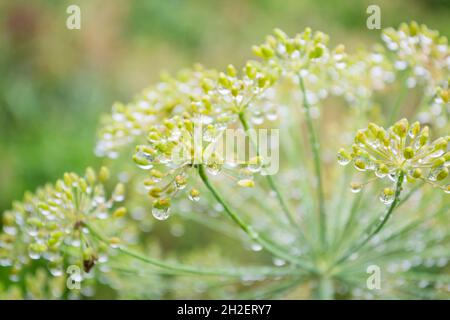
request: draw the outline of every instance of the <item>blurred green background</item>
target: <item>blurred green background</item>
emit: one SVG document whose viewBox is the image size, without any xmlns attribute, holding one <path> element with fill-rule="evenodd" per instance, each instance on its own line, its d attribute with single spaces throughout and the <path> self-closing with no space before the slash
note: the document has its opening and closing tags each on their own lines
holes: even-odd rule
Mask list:
<svg viewBox="0 0 450 320">
<path fill-rule="evenodd" d="M 273 0 L 194 0 L 190 1 L 172 0 L 82 0 L 60 1 L 42 0 L 24 1 L 0 0 L 0 212 L 8 208 L 13 199 L 20 199 L 25 190 L 31 190 L 48 181 L 52 181 L 68 170 L 80 172 L 88 165 L 95 165 L 102 161 L 93 154 L 98 120 L 101 113 L 107 112 L 114 101 L 129 101 L 140 90 L 156 80 L 162 70 L 173 71 L 200 61 L 204 66 L 221 69 L 229 63 L 239 66 L 251 57 L 250 45 L 260 43 L 275 26 L 291 33 L 300 31 L 307 26 L 324 31 L 330 35 L 332 44 L 345 42 L 350 51 L 360 44 L 373 43 L 379 39 L 380 31 L 366 29 L 366 7 L 372 3 L 381 6 L 382 27 L 396 26 L 403 21 L 415 20 L 441 32 L 448 37 L 450 33 L 450 0 L 361 1 Z M 66 29 L 67 8 L 71 3 L 81 6 L 81 30 Z"/>
</svg>

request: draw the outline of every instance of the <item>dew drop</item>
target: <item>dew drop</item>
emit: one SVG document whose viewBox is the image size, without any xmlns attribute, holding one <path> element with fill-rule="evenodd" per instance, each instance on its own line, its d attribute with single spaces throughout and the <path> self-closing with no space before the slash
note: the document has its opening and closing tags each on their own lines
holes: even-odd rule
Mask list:
<svg viewBox="0 0 450 320">
<path fill-rule="evenodd" d="M 350 188 L 351 186 L 351 191 L 354 193 L 359 193 L 362 189 L 362 184 L 358 183 L 351 183 Z"/>
<path fill-rule="evenodd" d="M 163 208 L 159 208 L 153 207 L 152 210 L 152 216 L 158 220 L 166 220 L 169 218 L 170 214 L 170 207 Z"/>
<path fill-rule="evenodd" d="M 53 266 L 49 268 L 50 273 L 54 276 L 57 277 L 62 275 L 63 273 L 63 271 L 61 267 L 59 266 Z"/>
<path fill-rule="evenodd" d="M 188 197 L 191 201 L 198 202 L 200 199 L 200 195 L 194 195 L 190 193 L 188 196 Z"/>
<path fill-rule="evenodd" d="M 212 175 L 218 175 L 220 173 L 221 169 L 221 168 L 220 164 L 216 163 L 211 163 L 207 165 L 207 172 Z"/>
<path fill-rule="evenodd" d="M 337 157 L 338 164 L 342 166 L 345 166 L 352 160 L 340 154 L 338 154 Z"/>
<path fill-rule="evenodd" d="M 273 260 L 273 264 L 276 266 L 280 267 L 286 264 L 286 261 L 278 258 L 274 258 Z"/>
<path fill-rule="evenodd" d="M 252 243 L 251 246 L 251 250 L 257 252 L 262 250 L 263 248 L 261 244 L 257 243 Z"/>
<path fill-rule="evenodd" d="M 394 200 L 395 197 L 394 194 L 388 194 L 384 192 L 383 191 L 379 198 L 382 203 L 386 205 L 390 205 Z"/>
</svg>

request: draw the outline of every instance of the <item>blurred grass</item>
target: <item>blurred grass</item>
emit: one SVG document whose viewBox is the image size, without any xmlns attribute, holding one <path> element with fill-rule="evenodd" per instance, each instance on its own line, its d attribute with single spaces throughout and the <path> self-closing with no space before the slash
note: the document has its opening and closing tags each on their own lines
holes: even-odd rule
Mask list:
<svg viewBox="0 0 450 320">
<path fill-rule="evenodd" d="M 93 154 L 97 121 L 101 113 L 109 110 L 112 103 L 117 100 L 129 101 L 135 93 L 157 79 L 162 70 L 172 71 L 200 62 L 208 67 L 222 68 L 229 63 L 241 65 L 251 56 L 250 45 L 260 42 L 275 26 L 294 34 L 307 26 L 329 33 L 333 44 L 343 42 L 351 49 L 362 43 L 371 43 L 379 39 L 379 31 L 366 29 L 366 9 L 369 4 L 378 4 L 382 9 L 382 27 L 396 26 L 403 21 L 416 20 L 438 30 L 447 37 L 450 33 L 450 1 L 440 0 L 365 1 L 261 0 L 240 1 L 234 0 L 219 1 L 199 0 L 188 1 L 174 0 L 158 1 L 126 0 L 18 1 L 0 0 L 0 149 L 0 212 L 8 208 L 13 199 L 20 199 L 24 191 L 55 179 L 68 170 L 81 172 L 87 165 L 97 165 L 100 161 Z M 66 9 L 69 4 L 80 4 L 82 16 L 82 30 L 74 31 L 65 28 Z"/>
</svg>

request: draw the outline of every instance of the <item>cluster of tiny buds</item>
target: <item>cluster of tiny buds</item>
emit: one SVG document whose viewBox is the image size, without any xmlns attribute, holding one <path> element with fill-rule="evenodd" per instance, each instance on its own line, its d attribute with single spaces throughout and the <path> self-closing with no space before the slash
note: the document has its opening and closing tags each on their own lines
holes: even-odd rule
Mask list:
<svg viewBox="0 0 450 320">
<path fill-rule="evenodd" d="M 339 164 L 346 165 L 352 161 L 357 171 L 367 171 L 374 172 L 376 178 L 388 177 L 395 182 L 401 174 L 405 177 L 406 181 L 412 183 L 418 180 L 426 182 L 445 191 L 450 194 L 450 184 L 439 184 L 446 180 L 449 174 L 450 154 L 448 147 L 450 140 L 450 136 L 444 136 L 430 142 L 428 126 L 421 127 L 420 123 L 416 122 L 410 125 L 407 119 L 402 119 L 386 130 L 371 122 L 366 129 L 359 130 L 355 137 L 354 143 L 350 152 L 340 148 L 337 156 Z M 380 198 L 386 204 L 392 203 L 394 196 L 394 188 L 385 188 Z M 353 192 L 358 192 L 363 188 L 364 183 L 351 183 Z"/>
<path fill-rule="evenodd" d="M 399 26 L 398 30 L 391 28 L 383 30 L 382 38 L 385 42 L 388 50 L 393 51 L 396 57 L 395 66 L 397 70 L 406 70 L 408 67 L 411 72 L 410 76 L 407 80 L 408 87 L 414 87 L 419 79 L 434 85 L 433 80 L 441 80 L 443 75 L 448 74 L 450 67 L 450 51 L 448 45 L 448 39 L 444 36 L 440 36 L 438 31 L 428 29 L 425 25 L 420 25 L 413 21 L 409 24 L 404 23 Z"/>
<path fill-rule="evenodd" d="M 86 224 L 100 226 L 108 233 L 116 233 L 114 225 L 110 220 L 121 219 L 126 213 L 126 208 L 117 205 L 124 200 L 125 194 L 124 184 L 118 183 L 108 197 L 105 184 L 111 175 L 106 167 L 102 167 L 97 173 L 91 168 L 87 168 L 85 175 L 81 176 L 74 173 L 67 173 L 53 185 L 48 185 L 37 190 L 34 194 L 26 193 L 22 202 L 15 202 L 12 209 L 7 211 L 3 215 L 3 231 L 0 235 L 0 266 L 11 267 L 11 279 L 18 280 L 18 276 L 23 266 L 29 265 L 33 260 L 44 259 L 47 263 L 49 271 L 55 276 L 61 276 L 64 272 L 64 266 L 68 264 L 78 264 L 88 273 L 97 262 L 105 262 L 108 258 L 108 245 L 93 238 Z M 111 246 L 117 246 L 120 241 L 117 237 L 111 237 Z"/>
<path fill-rule="evenodd" d="M 322 58 L 327 58 L 329 54 L 326 46 L 328 41 L 328 36 L 321 32 L 317 32 L 313 33 L 311 29 L 307 28 L 304 32 L 298 34 L 292 39 L 280 29 L 274 29 L 274 35 L 269 35 L 264 44 L 252 48 L 255 55 L 265 60 L 269 65 L 279 67 L 283 72 L 296 73 L 307 68 L 311 61 L 319 60 Z"/>
<path fill-rule="evenodd" d="M 197 121 L 202 122 L 202 117 L 196 118 L 187 118 L 175 117 L 158 126 L 153 126 L 148 135 L 148 145 L 137 145 L 133 160 L 138 166 L 148 172 L 148 177 L 143 183 L 153 201 L 152 215 L 159 220 L 166 220 L 170 215 L 171 199 L 187 187 L 191 178 L 196 175 L 200 164 L 204 166 L 208 174 L 215 176 L 221 173 L 236 180 L 239 187 L 254 187 L 254 174 L 260 172 L 263 166 L 262 156 L 255 156 L 245 162 L 238 162 L 228 161 L 214 150 L 216 139 L 224 128 L 218 128 L 209 124 L 202 123 L 200 136 L 196 136 L 195 129 Z M 190 187 L 187 198 L 195 202 L 200 201 L 200 191 L 194 187 Z"/>
<path fill-rule="evenodd" d="M 441 85 L 437 87 L 437 89 L 433 90 L 433 95 L 432 99 L 431 104 L 427 109 L 422 112 L 418 113 L 418 118 L 423 120 L 434 125 L 438 128 L 444 128 L 448 125 L 450 116 L 450 77 Z"/>
</svg>

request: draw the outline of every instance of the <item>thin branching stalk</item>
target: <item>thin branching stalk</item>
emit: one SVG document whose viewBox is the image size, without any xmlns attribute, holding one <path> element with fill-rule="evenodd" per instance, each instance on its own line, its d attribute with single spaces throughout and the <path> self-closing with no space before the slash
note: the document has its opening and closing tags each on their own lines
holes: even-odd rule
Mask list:
<svg viewBox="0 0 450 320">
<path fill-rule="evenodd" d="M 266 178 L 268 182 L 269 186 L 274 192 L 283 212 L 290 223 L 298 227 L 298 224 L 295 219 L 293 215 L 288 207 L 287 203 L 277 185 L 271 175 L 266 175 Z M 248 133 L 250 129 L 250 126 L 243 112 L 242 112 L 240 113 L 239 114 L 239 118 L 242 125 L 249 138 L 252 139 L 252 136 Z M 259 155 L 259 151 L 258 147 L 254 141 L 251 142 L 255 144 L 257 155 Z"/>
<path fill-rule="evenodd" d="M 321 169 L 320 148 L 316 132 L 314 126 L 311 114 L 311 110 L 310 105 L 306 96 L 306 91 L 303 79 L 300 75 L 298 76 L 299 80 L 300 88 L 302 92 L 303 100 L 303 105 L 305 112 L 306 118 L 306 122 L 308 129 L 308 133 L 310 145 L 313 157 L 314 168 L 317 181 L 317 198 L 318 202 L 319 222 L 319 233 L 322 245 L 325 245 L 326 239 L 325 240 L 326 232 L 325 202 L 324 193 L 323 182 Z"/>
<path fill-rule="evenodd" d="M 378 226 L 362 241 L 357 245 L 349 250 L 346 254 L 337 261 L 335 265 L 339 265 L 350 257 L 354 253 L 361 249 L 365 245 L 376 235 L 380 232 L 392 214 L 394 210 L 398 205 L 400 201 L 400 195 L 405 174 L 402 170 L 399 174 L 396 184 L 396 188 L 393 202 L 390 205 Z"/>
<path fill-rule="evenodd" d="M 298 271 L 296 271 L 291 268 L 250 267 L 242 268 L 208 268 L 196 266 L 191 266 L 175 263 L 170 263 L 157 259 L 145 256 L 139 253 L 133 251 L 123 246 L 120 246 L 115 249 L 122 253 L 145 263 L 162 268 L 167 272 L 190 274 L 195 275 L 212 276 L 235 277 L 241 277 L 247 275 L 277 276 L 292 275 L 298 274 Z M 99 240 L 105 243 L 109 243 L 107 239 L 93 228 L 90 224 L 84 223 L 83 225 L 89 230 L 91 234 Z"/>
<path fill-rule="evenodd" d="M 390 112 L 388 120 L 388 124 L 390 124 L 397 118 L 400 111 L 401 107 L 405 101 L 409 89 L 406 81 L 408 76 L 408 72 L 406 70 L 400 78 L 401 85 L 401 89 L 394 104 L 391 109 Z"/>
<path fill-rule="evenodd" d="M 234 222 L 254 241 L 260 244 L 264 248 L 272 254 L 277 257 L 294 264 L 301 268 L 309 271 L 314 272 L 314 269 L 312 269 L 307 265 L 303 262 L 300 261 L 284 251 L 270 241 L 267 240 L 261 236 L 249 225 L 236 214 L 233 209 L 231 209 L 214 186 L 211 183 L 205 171 L 204 166 L 200 164 L 198 167 L 199 176 L 207 188 L 213 195 L 216 199 L 223 207 L 225 211 Z"/>
</svg>

